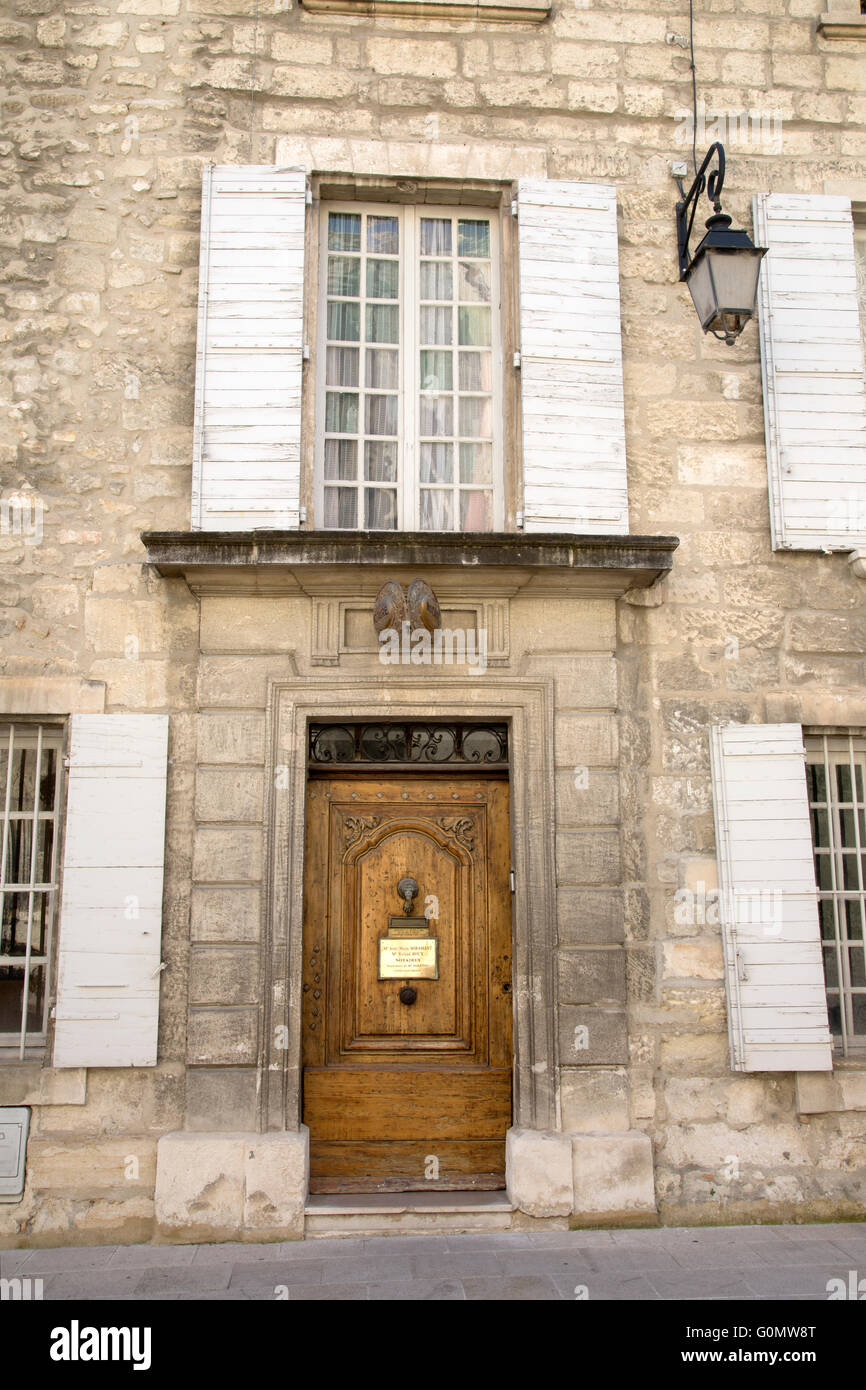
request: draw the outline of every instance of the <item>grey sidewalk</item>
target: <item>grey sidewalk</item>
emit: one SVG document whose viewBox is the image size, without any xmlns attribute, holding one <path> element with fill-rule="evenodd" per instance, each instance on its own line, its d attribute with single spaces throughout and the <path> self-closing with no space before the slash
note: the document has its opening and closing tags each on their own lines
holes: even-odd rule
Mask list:
<svg viewBox="0 0 866 1390">
<path fill-rule="evenodd" d="M 767 1299 L 826 1301 L 830 1279 L 866 1280 L 866 1224 L 851 1224 L 525 1233 L 520 1232 L 327 1239 L 269 1245 L 117 1246 L 0 1251 L 0 1278 L 42 1279 L 44 1300 L 275 1300 L 572 1300 L 579 1296 L 594 1300 Z"/>
</svg>

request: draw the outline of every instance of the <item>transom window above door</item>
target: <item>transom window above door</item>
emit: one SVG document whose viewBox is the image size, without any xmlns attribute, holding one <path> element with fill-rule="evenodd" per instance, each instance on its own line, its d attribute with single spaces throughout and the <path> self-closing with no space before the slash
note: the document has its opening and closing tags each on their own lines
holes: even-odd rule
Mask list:
<svg viewBox="0 0 866 1390">
<path fill-rule="evenodd" d="M 326 205 L 322 211 L 318 354 L 317 361 L 316 509 L 324 529 L 400 530 L 481 532 L 503 527 L 501 280 L 497 221 L 492 210 L 348 203 Z"/>
</svg>

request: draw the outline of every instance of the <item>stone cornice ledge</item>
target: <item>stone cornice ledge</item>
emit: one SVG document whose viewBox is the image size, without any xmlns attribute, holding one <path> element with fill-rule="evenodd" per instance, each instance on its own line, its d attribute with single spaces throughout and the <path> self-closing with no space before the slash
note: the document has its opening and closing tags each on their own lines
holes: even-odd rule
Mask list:
<svg viewBox="0 0 866 1390">
<path fill-rule="evenodd" d="M 679 538 L 663 536 L 496 533 L 472 536 L 401 533 L 263 531 L 241 532 L 143 532 L 147 561 L 164 577 L 182 576 L 195 593 L 239 592 L 373 595 L 385 578 L 409 579 L 419 571 L 434 569 L 446 592 L 476 591 L 485 595 L 562 594 L 617 597 L 631 589 L 648 587 L 670 572 Z"/>
<path fill-rule="evenodd" d="M 866 39 L 866 13 L 862 12 L 860 0 L 827 0 L 827 12 L 821 15 L 817 22 L 818 33 L 826 39 Z"/>
<path fill-rule="evenodd" d="M 406 18 L 490 20 L 526 22 L 541 22 L 548 18 L 552 7 L 552 0 L 303 0 L 303 7 L 311 11 L 373 16 L 390 15 Z"/>
</svg>

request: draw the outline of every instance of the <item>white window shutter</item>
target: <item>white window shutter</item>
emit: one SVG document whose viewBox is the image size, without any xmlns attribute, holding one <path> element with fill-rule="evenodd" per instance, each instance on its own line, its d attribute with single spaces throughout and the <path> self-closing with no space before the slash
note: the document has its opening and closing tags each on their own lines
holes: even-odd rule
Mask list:
<svg viewBox="0 0 866 1390">
<path fill-rule="evenodd" d="M 303 299 L 306 175 L 301 171 L 264 166 L 210 166 L 204 173 L 200 265 L 191 526 L 203 530 L 293 529 L 299 527 Z"/>
<path fill-rule="evenodd" d="M 154 1066 L 157 1058 L 168 716 L 161 714 L 79 714 L 71 717 L 69 765 L 59 934 L 54 1066 Z"/>
<path fill-rule="evenodd" d="M 856 549 L 866 542 L 866 383 L 858 301 L 851 200 L 840 196 L 771 194 L 754 198 L 755 241 L 768 247 L 759 282 L 759 319 L 773 547 L 777 549 Z"/>
<path fill-rule="evenodd" d="M 736 1071 L 816 1071 L 833 1069 L 822 958 L 802 732 L 796 724 L 712 726 L 710 743 L 731 1062 Z"/>
<path fill-rule="evenodd" d="M 527 531 L 575 533 L 628 533 L 628 514 L 618 261 L 616 188 L 565 180 L 518 180 L 518 233 L 524 488 L 524 526 Z"/>
</svg>

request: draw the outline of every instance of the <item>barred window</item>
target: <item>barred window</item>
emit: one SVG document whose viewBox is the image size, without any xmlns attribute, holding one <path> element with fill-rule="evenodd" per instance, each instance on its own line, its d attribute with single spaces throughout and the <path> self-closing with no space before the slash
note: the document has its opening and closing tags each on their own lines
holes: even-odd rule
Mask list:
<svg viewBox="0 0 866 1390">
<path fill-rule="evenodd" d="M 44 1045 L 50 984 L 51 946 L 55 910 L 58 863 L 58 818 L 62 770 L 62 727 L 53 725 L 17 722 L 0 724 L 0 808 L 2 812 L 2 834 L 0 838 L 0 1053 L 11 1051 L 20 1058 Z"/>
<path fill-rule="evenodd" d="M 866 1048 L 866 955 L 864 951 L 864 923 L 866 919 L 866 802 L 863 795 L 866 778 L 866 736 L 820 734 L 806 738 L 808 784 L 830 1028 L 843 1055 Z"/>
</svg>

